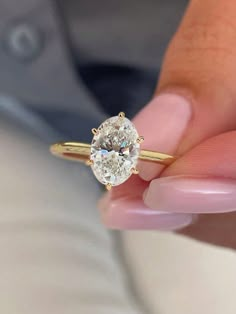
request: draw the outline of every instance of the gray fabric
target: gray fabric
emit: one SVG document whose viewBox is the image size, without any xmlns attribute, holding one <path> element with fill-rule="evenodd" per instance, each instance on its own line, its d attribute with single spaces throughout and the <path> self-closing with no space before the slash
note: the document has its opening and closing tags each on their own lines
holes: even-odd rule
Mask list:
<svg viewBox="0 0 236 314">
<path fill-rule="evenodd" d="M 69 111 L 78 111 L 88 113 L 92 116 L 98 116 L 100 112 L 95 100 L 75 73 L 65 34 L 65 25 L 69 24 L 68 35 L 71 41 L 73 53 L 81 62 L 92 58 L 100 61 L 125 63 L 139 65 L 159 67 L 164 49 L 171 35 L 174 31 L 178 21 L 186 4 L 186 0 L 177 1 L 171 0 L 165 1 L 143 0 L 117 1 L 105 0 L 97 1 L 77 0 L 61 1 L 61 12 L 57 1 L 41 0 L 2 0 L 0 6 L 0 92 L 17 98 L 27 105 L 51 108 L 65 108 Z M 16 31 L 22 35 L 22 28 L 32 32 L 42 42 L 37 55 L 34 51 L 31 60 L 24 61 L 9 50 L 10 43 Z M 65 14 L 64 23 L 59 13 Z"/>
<path fill-rule="evenodd" d="M 69 22 L 71 38 L 73 46 L 79 58 L 91 58 L 106 62 L 110 62 L 125 63 L 136 66 L 153 67 L 160 67 L 163 54 L 169 40 L 175 31 L 186 5 L 189 0 L 118 0 L 101 0 L 97 1 L 89 0 L 68 0 L 66 1 L 60 0 L 63 5 L 67 21 Z"/>
<path fill-rule="evenodd" d="M 51 108 L 67 108 L 68 111 L 78 111 L 88 113 L 92 116 L 99 116 L 100 112 L 95 101 L 90 94 L 76 76 L 68 52 L 63 36 L 63 31 L 60 18 L 57 13 L 56 5 L 51 1 L 37 1 L 25 0 L 19 3 L 17 0 L 2 0 L 0 6 L 0 31 L 2 44 L 0 48 L 0 92 L 14 97 L 26 104 L 35 107 L 37 106 Z M 7 48 L 11 35 L 15 28 L 21 28 L 22 26 L 30 28 L 35 28 L 40 31 L 44 39 L 44 46 L 40 54 L 35 56 L 31 61 L 25 62 L 13 56 Z"/>
</svg>

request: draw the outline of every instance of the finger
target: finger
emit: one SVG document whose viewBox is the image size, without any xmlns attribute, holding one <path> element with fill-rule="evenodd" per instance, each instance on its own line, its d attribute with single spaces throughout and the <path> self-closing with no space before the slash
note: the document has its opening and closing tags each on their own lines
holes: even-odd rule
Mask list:
<svg viewBox="0 0 236 314">
<path fill-rule="evenodd" d="M 136 126 L 139 133 L 144 137 L 144 141 L 142 145 L 142 149 L 155 150 L 167 153 L 172 154 L 176 151 L 178 144 L 181 140 L 190 121 L 191 117 L 191 107 L 188 101 L 179 96 L 172 94 L 163 94 L 153 99 L 135 118 L 133 122 Z M 146 162 L 139 162 L 138 167 L 140 177 L 147 181 L 157 176 L 162 170 L 164 166 L 157 164 L 149 164 Z"/>
<path fill-rule="evenodd" d="M 102 220 L 105 226 L 111 229 L 148 229 L 171 230 L 176 230 L 184 227 L 190 224 L 195 219 L 195 215 L 187 214 L 165 213 L 161 211 L 153 210 L 145 206 L 141 196 L 148 185 L 145 181 L 141 180 L 138 176 L 134 176 L 124 184 L 122 189 L 118 188 L 114 189 L 112 193 L 108 192 L 99 202 L 98 206 L 100 210 Z"/>
<path fill-rule="evenodd" d="M 232 131 L 212 138 L 195 147 L 178 160 L 168 169 L 164 172 L 162 178 L 153 180 L 144 195 L 144 202 L 146 206 L 153 209 L 171 212 L 190 213 L 214 213 L 236 211 L 236 131 Z"/>
<path fill-rule="evenodd" d="M 134 121 L 140 133 L 145 136 L 144 148 L 173 153 L 182 154 L 195 145 L 208 138 L 223 132 L 235 129 L 236 125 L 236 108 L 235 104 L 236 98 L 236 61 L 235 57 L 236 49 L 236 1 L 232 0 L 210 0 L 202 1 L 192 0 L 177 32 L 170 44 L 166 54 L 157 92 L 159 96 L 155 97 L 151 103 L 141 111 Z M 141 177 L 147 180 L 157 177 L 161 170 L 160 166 L 152 164 L 141 163 L 139 168 Z"/>
</svg>

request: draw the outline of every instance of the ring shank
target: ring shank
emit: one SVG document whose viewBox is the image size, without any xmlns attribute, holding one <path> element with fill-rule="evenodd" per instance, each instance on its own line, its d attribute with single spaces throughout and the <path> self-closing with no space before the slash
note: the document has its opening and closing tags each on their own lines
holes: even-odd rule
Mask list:
<svg viewBox="0 0 236 314">
<path fill-rule="evenodd" d="M 77 142 L 61 142 L 63 143 L 59 143 L 53 144 L 50 148 L 50 150 L 52 154 L 65 159 L 77 161 L 81 162 L 85 162 L 89 160 L 90 153 L 91 149 L 91 145 L 89 144 Z M 147 162 L 153 162 L 165 165 L 169 165 L 175 161 L 176 159 L 175 157 L 170 155 L 158 152 L 146 150 L 142 150 L 140 151 L 139 160 L 141 160 Z"/>
</svg>

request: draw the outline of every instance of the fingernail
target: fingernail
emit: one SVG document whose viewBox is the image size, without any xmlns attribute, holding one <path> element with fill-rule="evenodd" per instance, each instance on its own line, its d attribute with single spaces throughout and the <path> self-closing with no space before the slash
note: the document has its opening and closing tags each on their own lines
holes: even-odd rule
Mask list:
<svg viewBox="0 0 236 314">
<path fill-rule="evenodd" d="M 100 201 L 99 205 L 101 216 L 103 222 L 106 227 L 111 229 L 130 230 L 163 230 L 167 231 L 180 229 L 190 224 L 194 221 L 194 215 L 188 214 L 179 214 L 163 213 L 163 212 L 151 209 L 145 206 L 142 200 L 129 200 L 123 199 L 117 200 L 110 202 L 108 200 L 109 196 L 105 196 L 105 201 Z"/>
<path fill-rule="evenodd" d="M 134 122 L 139 132 L 139 134 L 144 136 L 144 142 L 142 145 L 143 149 L 155 150 L 171 154 L 175 152 L 191 117 L 191 104 L 186 99 L 181 96 L 173 94 L 162 94 L 153 99 L 135 118 Z M 138 167 L 140 172 L 140 176 L 145 180 L 150 180 L 157 176 L 163 168 L 163 166 L 156 164 L 144 162 L 140 162 Z"/>
<path fill-rule="evenodd" d="M 144 195 L 144 201 L 145 205 L 153 209 L 171 212 L 192 213 L 215 213 L 235 211 L 236 209 L 236 180 L 224 178 L 196 177 L 185 176 L 175 176 L 171 177 L 166 177 L 153 180 Z"/>
</svg>

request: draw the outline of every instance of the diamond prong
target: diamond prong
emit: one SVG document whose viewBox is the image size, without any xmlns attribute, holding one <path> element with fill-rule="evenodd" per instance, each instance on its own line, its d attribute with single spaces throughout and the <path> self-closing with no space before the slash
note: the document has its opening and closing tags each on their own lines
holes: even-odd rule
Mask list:
<svg viewBox="0 0 236 314">
<path fill-rule="evenodd" d="M 125 117 L 125 113 L 123 112 L 121 112 L 118 114 L 119 118 L 124 118 Z"/>
<path fill-rule="evenodd" d="M 132 168 L 131 171 L 133 174 L 138 174 L 139 172 L 140 171 L 136 168 Z"/>
<path fill-rule="evenodd" d="M 141 144 L 144 140 L 144 137 L 143 136 L 139 136 L 137 139 L 137 143 Z"/>
<path fill-rule="evenodd" d="M 109 192 L 112 188 L 112 185 L 109 183 L 107 185 L 106 183 L 106 188 Z"/>
<path fill-rule="evenodd" d="M 85 162 L 87 166 L 89 166 L 93 165 L 93 160 L 89 159 Z"/>
<path fill-rule="evenodd" d="M 98 134 L 98 130 L 95 128 L 94 128 L 91 130 L 93 135 L 94 135 Z"/>
</svg>

